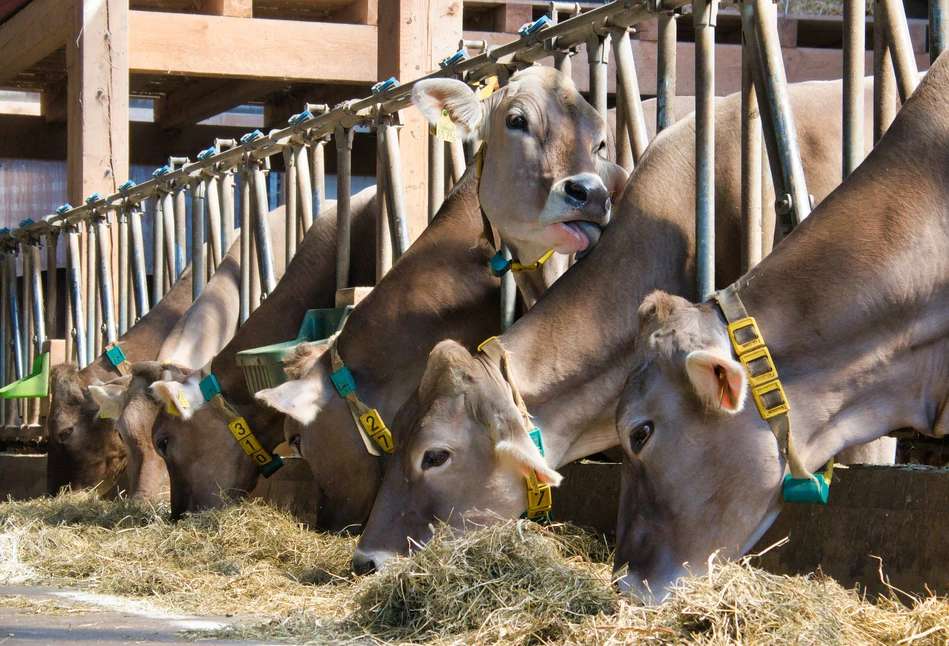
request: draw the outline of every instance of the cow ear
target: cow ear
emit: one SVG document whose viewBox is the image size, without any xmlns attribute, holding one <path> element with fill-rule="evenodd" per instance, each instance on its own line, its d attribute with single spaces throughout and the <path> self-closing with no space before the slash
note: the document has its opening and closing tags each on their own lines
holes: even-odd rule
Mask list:
<svg viewBox="0 0 949 646">
<path fill-rule="evenodd" d="M 639 307 L 637 313 L 640 331 L 653 324 L 661 326 L 671 313 L 678 305 L 677 297 L 671 295 L 657 289 L 646 296 Z"/>
<path fill-rule="evenodd" d="M 446 115 L 456 127 L 458 136 L 464 140 L 471 138 L 480 128 L 485 116 L 484 105 L 475 95 L 473 90 L 463 82 L 453 79 L 430 79 L 417 82 L 412 88 L 412 101 L 433 126 Z"/>
<path fill-rule="evenodd" d="M 89 385 L 89 391 L 93 399 L 99 405 L 99 418 L 106 419 L 118 419 L 124 410 L 126 393 L 132 380 L 133 376 L 129 374 L 118 378 L 110 382 L 98 385 Z"/>
<path fill-rule="evenodd" d="M 599 157 L 596 161 L 597 167 L 597 173 L 604 183 L 609 193 L 611 202 L 615 206 L 622 196 L 629 174 L 624 168 L 614 163 Z"/>
<path fill-rule="evenodd" d="M 199 387 L 200 373 L 194 373 L 186 378 L 184 382 L 174 381 L 158 381 L 152 384 L 151 389 L 154 394 L 165 406 L 169 413 L 180 416 L 185 420 L 190 419 L 194 412 L 203 405 L 204 399 Z"/>
<path fill-rule="evenodd" d="M 438 343 L 431 352 L 419 386 L 419 395 L 423 400 L 434 393 L 452 395 L 461 392 L 472 377 L 475 361 L 467 349 L 455 341 L 451 340 L 445 340 Z"/>
<path fill-rule="evenodd" d="M 726 356 L 718 349 L 711 350 L 698 350 L 690 352 L 686 359 L 686 370 L 692 385 L 701 400 L 722 411 L 732 414 L 740 412 L 743 408 L 747 393 L 747 376 L 742 364 Z"/>
<path fill-rule="evenodd" d="M 515 427 L 507 425 L 508 432 L 503 432 L 499 434 L 502 439 L 496 442 L 495 449 L 500 459 L 510 461 L 523 475 L 528 476 L 533 471 L 541 483 L 557 486 L 561 483 L 562 477 L 559 473 L 550 467 L 520 423 Z"/>
<path fill-rule="evenodd" d="M 316 364 L 302 377 L 290 380 L 276 387 L 259 391 L 255 396 L 258 402 L 291 417 L 302 424 L 307 425 L 313 422 L 317 416 L 331 401 L 335 391 L 323 364 Z"/>
</svg>

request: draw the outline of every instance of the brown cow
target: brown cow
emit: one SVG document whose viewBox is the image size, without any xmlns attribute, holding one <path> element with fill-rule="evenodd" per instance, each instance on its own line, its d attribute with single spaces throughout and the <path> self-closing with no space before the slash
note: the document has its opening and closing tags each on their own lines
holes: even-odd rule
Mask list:
<svg viewBox="0 0 949 646">
<path fill-rule="evenodd" d="M 688 297 L 694 292 L 694 121 L 694 116 L 678 123 L 654 139 L 627 184 L 614 221 L 590 255 L 558 281 L 534 308 L 500 338 L 510 354 L 513 376 L 537 427 L 543 431 L 545 458 L 534 449 L 508 385 L 494 364 L 448 341 L 436 347 L 417 392 L 393 425 L 408 425 L 388 469 L 353 561 L 358 570 L 376 566 L 409 547 L 406 537 L 422 543 L 430 537 L 430 524 L 438 517 L 461 527 L 469 517 L 480 522 L 493 514 L 517 518 L 527 507 L 523 471 L 533 468 L 543 481 L 559 482 L 556 467 L 616 444 L 614 409 L 628 372 L 638 327 L 634 307 L 645 294 L 660 287 Z M 840 182 L 840 82 L 814 82 L 789 87 L 810 191 L 820 200 Z M 716 273 L 721 285 L 739 276 L 739 95 L 733 95 L 716 103 Z M 763 199 L 773 224 L 772 194 Z"/>
<path fill-rule="evenodd" d="M 949 56 L 941 55 L 870 156 L 771 256 L 737 282 L 738 297 L 759 328 L 785 392 L 793 441 L 806 471 L 815 471 L 842 448 L 877 439 L 892 429 L 907 427 L 938 437 L 949 433 L 949 318 L 949 146 Z M 635 360 L 617 412 L 617 431 L 627 457 L 619 516 L 616 565 L 629 565 L 621 586 L 658 600 L 689 563 L 692 574 L 702 573 L 712 552 L 731 558 L 745 553 L 780 512 L 786 465 L 777 440 L 752 399 L 744 366 L 736 360 L 722 311 L 713 299 L 698 306 L 659 291 L 649 296 L 639 309 L 640 331 Z M 740 332 L 740 341 L 754 339 Z"/>
<path fill-rule="evenodd" d="M 161 404 L 161 409 L 153 426 L 152 439 L 168 468 L 170 478 L 172 516 L 179 517 L 185 512 L 220 504 L 223 494 L 232 497 L 244 496 L 255 487 L 258 477 L 256 466 L 235 441 L 224 418 L 214 407 L 206 405 L 198 387 L 202 372 L 172 369 L 150 387 Z M 313 308 L 332 307 L 335 301 L 336 283 L 335 237 L 336 209 L 330 209 L 317 218 L 294 257 L 283 279 L 210 364 L 211 371 L 217 377 L 224 397 L 245 419 L 263 447 L 270 451 L 283 441 L 280 415 L 257 405 L 248 389 L 242 369 L 236 364 L 236 354 L 241 351 L 295 338 L 306 311 Z M 371 285 L 375 276 L 375 188 L 369 188 L 353 196 L 352 245 L 350 285 Z M 178 415 L 169 414 L 169 404 Z"/>
</svg>

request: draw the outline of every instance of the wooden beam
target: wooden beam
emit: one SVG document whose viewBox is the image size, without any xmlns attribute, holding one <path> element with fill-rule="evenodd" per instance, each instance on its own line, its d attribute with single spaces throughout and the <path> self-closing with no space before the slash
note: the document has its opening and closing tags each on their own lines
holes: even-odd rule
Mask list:
<svg viewBox="0 0 949 646">
<path fill-rule="evenodd" d="M 385 79 L 393 76 L 402 81 L 409 81 L 437 68 L 439 62 L 456 51 L 462 32 L 462 0 L 388 0 L 379 4 L 379 16 L 378 69 L 380 78 Z M 418 110 L 406 110 L 402 112 L 404 123 L 399 136 L 403 178 L 410 233 L 413 241 L 427 225 L 428 123 Z"/>
<path fill-rule="evenodd" d="M 192 125 L 238 106 L 260 98 L 280 86 L 272 82 L 250 81 L 227 79 L 201 79 L 186 87 L 170 92 L 155 102 L 155 120 L 163 129 L 178 129 Z"/>
<path fill-rule="evenodd" d="M 220 16 L 226 16 L 242 18 L 253 18 L 253 4 L 252 0 L 199 0 L 197 9 L 199 13 Z"/>
<path fill-rule="evenodd" d="M 48 56 L 64 45 L 71 32 L 71 1 L 57 0 L 33 0 L 10 19 L 0 25 L 0 85 L 7 83 L 15 76 Z"/>
<path fill-rule="evenodd" d="M 500 32 L 511 33 L 516 33 L 520 27 L 527 23 L 532 21 L 532 17 L 533 9 L 531 5 L 523 4 L 504 4 L 495 9 L 495 30 Z"/>
<path fill-rule="evenodd" d="M 57 84 L 46 89 L 41 93 L 40 100 L 40 112 L 48 123 L 66 123 L 67 117 L 68 95 L 66 86 L 62 84 Z"/>
<path fill-rule="evenodd" d="M 128 59 L 129 40 L 127 0 L 77 0 L 71 13 L 73 32 L 67 42 L 68 104 L 67 189 L 70 202 L 77 205 L 94 192 L 111 193 L 128 178 L 129 121 L 128 110 L 129 82 Z"/>
<path fill-rule="evenodd" d="M 371 91 L 371 86 L 334 85 L 320 84 L 305 87 L 293 88 L 291 92 L 281 93 L 274 97 L 266 103 L 264 114 L 264 128 L 281 128 L 286 127 L 289 117 L 301 112 L 306 103 L 325 104 L 332 108 L 344 101 L 359 97 L 367 96 Z"/>
<path fill-rule="evenodd" d="M 379 0 L 353 0 L 350 4 L 336 11 L 333 15 L 334 22 L 373 25 L 377 25 L 378 19 L 378 4 Z"/>
<path fill-rule="evenodd" d="M 129 39 L 132 44 L 129 65 L 132 74 L 142 74 L 232 77 L 267 80 L 355 83 L 372 84 L 378 79 L 376 60 L 377 56 L 376 31 L 375 26 L 262 19 L 247 20 L 239 18 L 137 11 L 129 11 Z"/>
</svg>

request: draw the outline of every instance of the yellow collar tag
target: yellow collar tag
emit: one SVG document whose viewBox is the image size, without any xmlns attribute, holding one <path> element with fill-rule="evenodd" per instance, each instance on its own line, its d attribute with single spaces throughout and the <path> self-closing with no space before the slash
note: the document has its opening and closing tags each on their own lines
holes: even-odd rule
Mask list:
<svg viewBox="0 0 949 646">
<path fill-rule="evenodd" d="M 442 116 L 436 124 L 434 134 L 437 138 L 449 143 L 454 143 L 456 140 L 457 128 L 450 118 L 450 111 L 446 109 L 442 111 Z"/>
<path fill-rule="evenodd" d="M 497 76 L 492 76 L 484 79 L 484 84 L 478 91 L 479 98 L 483 101 L 490 97 L 494 92 L 500 88 L 499 81 Z"/>
<path fill-rule="evenodd" d="M 556 251 L 551 249 L 535 262 L 529 265 L 523 265 L 517 262 L 511 262 L 511 272 L 528 272 L 536 270 L 548 261 Z"/>
</svg>

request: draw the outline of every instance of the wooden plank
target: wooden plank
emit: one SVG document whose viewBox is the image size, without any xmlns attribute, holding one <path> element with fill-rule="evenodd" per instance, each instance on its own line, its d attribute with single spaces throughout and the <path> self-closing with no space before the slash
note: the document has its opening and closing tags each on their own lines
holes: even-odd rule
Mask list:
<svg viewBox="0 0 949 646">
<path fill-rule="evenodd" d="M 378 25 L 378 4 L 379 0 L 353 0 L 349 5 L 336 11 L 333 15 L 334 22 L 359 24 L 374 25 Z"/>
<path fill-rule="evenodd" d="M 129 69 L 132 74 L 183 75 L 276 80 L 298 80 L 314 82 L 373 83 L 378 79 L 376 33 L 375 26 L 259 19 L 247 20 L 241 18 L 129 11 L 129 37 L 132 47 L 129 57 Z"/>
<path fill-rule="evenodd" d="M 252 80 L 248 81 L 229 79 L 201 79 L 183 88 L 170 92 L 155 102 L 155 120 L 164 129 L 178 129 L 192 125 L 238 106 L 260 98 L 278 88 L 281 84 Z"/>
<path fill-rule="evenodd" d="M 198 13 L 220 16 L 226 16 L 242 18 L 253 18 L 253 4 L 252 0 L 199 0 L 198 5 Z"/>
<path fill-rule="evenodd" d="M 390 0 L 380 3 L 378 21 L 378 70 L 380 79 L 392 77 L 404 81 L 414 79 L 438 67 L 439 62 L 456 51 L 462 32 L 462 0 Z M 402 113 L 405 121 L 399 136 L 403 178 L 411 239 L 415 240 L 427 224 L 427 191 L 428 123 L 418 110 L 406 110 Z"/>
<path fill-rule="evenodd" d="M 67 114 L 68 98 L 66 85 L 61 84 L 57 84 L 43 91 L 40 98 L 40 112 L 48 123 L 66 123 L 67 119 Z"/>
<path fill-rule="evenodd" d="M 500 32 L 513 33 L 517 33 L 518 29 L 526 23 L 533 21 L 532 15 L 533 11 L 532 6 L 524 4 L 504 4 L 495 9 L 495 30 Z"/>
<path fill-rule="evenodd" d="M 34 0 L 0 26 L 0 85 L 8 83 L 13 77 L 31 67 L 54 52 L 65 43 L 71 32 L 71 3 L 60 0 Z"/>
<path fill-rule="evenodd" d="M 104 194 L 113 193 L 128 177 L 129 122 L 128 111 L 129 82 L 128 63 L 129 42 L 127 0 L 76 0 L 72 15 L 73 33 L 67 42 L 68 101 L 67 124 L 67 190 L 70 203 L 81 204 L 84 199 L 96 192 Z"/>
</svg>

